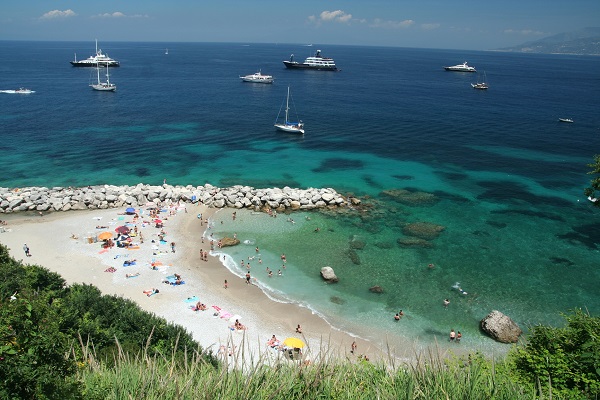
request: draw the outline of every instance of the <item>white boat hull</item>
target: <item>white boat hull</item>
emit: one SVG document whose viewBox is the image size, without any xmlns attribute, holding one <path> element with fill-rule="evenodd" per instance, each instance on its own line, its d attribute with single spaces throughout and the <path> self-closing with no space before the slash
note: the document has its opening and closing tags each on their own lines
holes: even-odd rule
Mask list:
<svg viewBox="0 0 600 400">
<path fill-rule="evenodd" d="M 95 85 L 90 85 L 94 90 L 101 91 L 116 91 L 116 85 L 112 84 L 93 84 Z"/>
<path fill-rule="evenodd" d="M 304 129 L 301 128 L 296 125 L 275 124 L 274 126 L 277 130 L 288 133 L 300 134 L 304 134 Z"/>
</svg>

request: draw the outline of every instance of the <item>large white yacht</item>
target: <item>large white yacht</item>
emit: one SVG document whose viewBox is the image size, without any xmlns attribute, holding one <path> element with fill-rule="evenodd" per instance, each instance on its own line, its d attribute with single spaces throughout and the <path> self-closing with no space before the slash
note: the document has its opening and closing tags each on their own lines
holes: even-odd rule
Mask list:
<svg viewBox="0 0 600 400">
<path fill-rule="evenodd" d="M 96 54 L 86 59 L 82 60 L 77 60 L 76 53 L 74 61 L 69 62 L 76 67 L 97 67 L 99 64 L 108 66 L 109 67 L 119 67 L 120 65 L 119 61 L 117 61 L 109 57 L 108 54 L 103 54 L 101 49 L 98 48 L 98 43 L 96 39 Z"/>
<path fill-rule="evenodd" d="M 466 60 L 464 63 L 453 66 L 444 67 L 445 71 L 465 72 L 476 72 L 476 71 L 475 67 L 469 66 L 468 66 Z"/>
<path fill-rule="evenodd" d="M 273 76 L 269 75 L 263 75 L 260 70 L 259 71 L 253 74 L 248 75 L 244 76 L 240 76 L 240 79 L 245 82 L 258 83 L 263 83 L 268 84 L 273 83 L 274 79 Z"/>
<path fill-rule="evenodd" d="M 304 63 L 300 63 L 294 60 L 294 55 L 292 54 L 289 61 L 283 61 L 284 65 L 288 68 L 293 69 L 311 69 L 325 71 L 336 71 L 338 70 L 333 59 L 324 57 L 321 54 L 321 50 L 317 50 L 314 56 L 311 56 L 305 59 Z"/>
</svg>

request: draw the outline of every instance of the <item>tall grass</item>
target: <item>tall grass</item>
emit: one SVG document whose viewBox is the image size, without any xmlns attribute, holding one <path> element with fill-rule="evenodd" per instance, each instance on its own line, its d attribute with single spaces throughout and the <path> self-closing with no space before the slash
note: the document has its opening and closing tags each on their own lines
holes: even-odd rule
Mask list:
<svg viewBox="0 0 600 400">
<path fill-rule="evenodd" d="M 117 341 L 117 351 L 111 363 L 98 362 L 90 345 L 81 343 L 86 362 L 80 364 L 79 378 L 83 382 L 85 399 L 119 400 L 124 399 L 304 399 L 511 399 L 541 399 L 533 387 L 526 388 L 513 382 L 507 373 L 499 373 L 498 363 L 476 354 L 467 358 L 445 358 L 435 351 L 416 355 L 414 363 L 396 366 L 380 362 L 374 363 L 355 357 L 334 356 L 324 345 L 310 362 L 305 359 L 291 360 L 278 352 L 275 357 L 272 348 L 257 357 L 249 352 L 249 346 L 243 346 L 231 352 L 226 345 L 218 355 L 220 362 L 217 366 L 206 361 L 206 355 L 193 351 L 165 356 L 150 356 L 146 347 L 134 355 L 124 352 Z"/>
</svg>

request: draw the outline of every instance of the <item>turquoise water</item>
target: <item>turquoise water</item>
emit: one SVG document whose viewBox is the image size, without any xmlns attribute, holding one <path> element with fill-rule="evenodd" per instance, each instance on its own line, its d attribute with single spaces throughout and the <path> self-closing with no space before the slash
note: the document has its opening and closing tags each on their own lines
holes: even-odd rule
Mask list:
<svg viewBox="0 0 600 400">
<path fill-rule="evenodd" d="M 90 70 L 69 67 L 73 53 L 86 54 L 94 43 L 0 41 L 1 90 L 27 87 L 37 92 L 28 96 L 0 93 L 0 171 L 1 187 L 162 184 L 197 185 L 272 187 L 331 187 L 344 194 L 354 194 L 370 205 L 364 210 L 301 213 L 273 218 L 240 210 L 234 224 L 229 210 L 220 211 L 214 235 L 236 235 L 250 244 L 227 250 L 234 272 L 243 258 L 252 257 L 259 245 L 262 267 L 251 261 L 254 277 L 275 298 L 308 306 L 342 330 L 400 345 L 402 336 L 426 344 L 444 340 L 451 328 L 463 332 L 463 346 L 475 346 L 491 351 L 506 349 L 480 334 L 477 322 L 494 308 L 510 316 L 523 328 L 539 323 L 561 324 L 560 313 L 579 306 L 600 313 L 600 237 L 597 233 L 600 214 L 582 194 L 589 182 L 588 165 L 600 150 L 599 58 L 443 50 L 334 46 L 321 48 L 343 69 L 338 73 L 286 70 L 281 62 L 291 54 L 308 55 L 305 47 L 281 44 L 147 43 L 103 43 L 103 49 L 122 63 L 110 76 L 118 86 L 117 93 L 98 93 L 88 87 Z M 302 137 L 281 135 L 272 126 L 289 84 L 296 109 L 308 132 Z M 419 222 L 442 226 L 442 232 L 415 247 L 403 247 L 398 241 L 407 240 L 406 225 Z M 481 92 L 471 89 L 472 74 L 448 73 L 441 68 L 466 60 L 486 73 L 491 89 Z M 238 77 L 258 70 L 276 77 L 273 86 L 241 83 Z M 341 282 L 326 286 L 318 275 L 321 266 L 332 266 Z M 283 276 L 277 276 L 282 252 L 289 258 Z M 406 189 L 410 195 L 396 200 L 385 192 Z M 407 314 L 398 324 L 392 316 L 401 309 Z M 575 124 L 560 124 L 558 117 L 573 117 Z M 384 288 L 380 295 L 368 291 L 375 284 Z M 276 273 L 271 279 L 265 274 L 267 266 Z M 441 305 L 444 298 L 451 299 L 447 310 Z"/>
</svg>

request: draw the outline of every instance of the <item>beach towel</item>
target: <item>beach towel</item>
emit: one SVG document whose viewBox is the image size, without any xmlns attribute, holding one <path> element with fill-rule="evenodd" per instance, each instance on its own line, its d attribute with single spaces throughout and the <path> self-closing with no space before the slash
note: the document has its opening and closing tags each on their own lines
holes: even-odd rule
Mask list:
<svg viewBox="0 0 600 400">
<path fill-rule="evenodd" d="M 232 317 L 233 315 L 227 312 L 226 312 L 220 315 L 221 320 L 222 319 L 228 319 Z"/>
<path fill-rule="evenodd" d="M 196 296 L 191 296 L 193 297 L 189 297 L 183 302 L 190 303 L 194 303 L 198 302 L 199 298 Z"/>
<path fill-rule="evenodd" d="M 128 245 L 127 250 L 139 250 L 140 248 L 140 246 L 129 246 Z"/>
<path fill-rule="evenodd" d="M 116 268 L 112 267 L 107 268 L 104 272 L 109 272 L 113 273 L 117 271 Z"/>
<path fill-rule="evenodd" d="M 174 275 L 170 275 L 165 278 L 165 282 L 169 283 L 171 285 L 176 285 L 176 286 L 180 285 L 185 284 L 185 281 L 182 280 L 179 284 L 176 283 L 177 279 Z"/>
<path fill-rule="evenodd" d="M 102 254 L 108 252 L 108 249 L 104 249 L 100 251 L 99 250 L 99 254 Z"/>
</svg>

